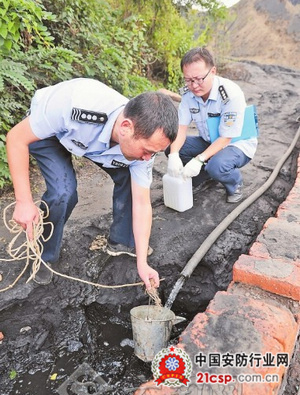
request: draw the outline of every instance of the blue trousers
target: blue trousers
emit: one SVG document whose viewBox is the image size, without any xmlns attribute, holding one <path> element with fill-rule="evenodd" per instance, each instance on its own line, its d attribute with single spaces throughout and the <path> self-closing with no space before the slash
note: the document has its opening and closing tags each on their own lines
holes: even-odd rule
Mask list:
<svg viewBox="0 0 300 395">
<path fill-rule="evenodd" d="M 72 163 L 72 154 L 61 145 L 56 137 L 52 137 L 32 143 L 29 147 L 31 155 L 36 159 L 46 184 L 46 190 L 42 198 L 49 207 L 49 217 L 44 221 L 52 222 L 54 226 L 54 230 L 50 240 L 44 243 L 44 251 L 42 257 L 46 262 L 54 263 L 58 261 L 61 247 L 64 226 L 72 212 L 78 201 L 77 186 L 77 182 L 75 172 Z M 110 241 L 132 247 L 134 246 L 134 240 L 132 228 L 132 209 L 131 178 L 130 173 L 128 168 L 105 168 L 101 165 L 96 163 L 98 165 L 109 174 L 114 182 L 113 201 L 113 222 L 110 229 Z M 48 226 L 44 226 L 44 235 L 47 239 L 51 228 Z M 41 203 L 41 209 L 45 211 L 45 207 Z"/>
<path fill-rule="evenodd" d="M 211 178 L 223 184 L 226 190 L 228 195 L 232 195 L 238 186 L 242 181 L 242 176 L 239 169 L 247 164 L 251 159 L 244 154 L 239 148 L 232 146 L 227 146 L 209 159 L 206 165 L 202 167 L 200 174 L 193 178 L 193 186 L 197 186 L 206 180 Z M 210 144 L 200 137 L 198 136 L 188 136 L 179 153 L 181 159 L 184 165 L 190 161 L 193 158 L 204 151 Z"/>
</svg>

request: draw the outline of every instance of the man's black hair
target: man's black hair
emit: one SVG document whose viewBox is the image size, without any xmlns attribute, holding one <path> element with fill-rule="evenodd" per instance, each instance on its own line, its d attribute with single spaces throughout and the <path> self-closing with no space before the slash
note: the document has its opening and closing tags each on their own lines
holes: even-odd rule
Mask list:
<svg viewBox="0 0 300 395">
<path fill-rule="evenodd" d="M 206 48 L 200 47 L 195 47 L 187 52 L 183 57 L 180 64 L 182 72 L 184 66 L 195 62 L 202 61 L 210 68 L 214 67 L 215 63 L 212 55 Z"/>
<path fill-rule="evenodd" d="M 124 116 L 132 120 L 134 127 L 134 138 L 150 138 L 157 129 L 161 129 L 165 136 L 172 142 L 174 141 L 177 136 L 178 126 L 178 113 L 170 97 L 160 92 L 145 92 L 130 100 L 125 107 L 124 112 Z"/>
</svg>

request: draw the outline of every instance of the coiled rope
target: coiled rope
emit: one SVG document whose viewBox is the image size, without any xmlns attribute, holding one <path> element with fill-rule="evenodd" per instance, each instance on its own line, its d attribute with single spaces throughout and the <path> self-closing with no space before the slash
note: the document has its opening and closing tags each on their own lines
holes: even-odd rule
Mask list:
<svg viewBox="0 0 300 395">
<path fill-rule="evenodd" d="M 26 231 L 12 219 L 7 220 L 8 214 L 8 210 L 15 205 L 15 201 L 6 207 L 3 212 L 3 222 L 8 230 L 15 235 L 10 242 L 8 246 L 7 251 L 11 258 L 9 259 L 0 259 L 0 260 L 5 262 L 25 260 L 25 265 L 21 272 L 11 284 L 0 290 L 1 293 L 14 287 L 24 274 L 31 262 L 32 266 L 32 272 L 26 283 L 27 283 L 34 278 L 39 269 L 41 264 L 42 264 L 55 275 L 71 280 L 79 282 L 101 288 L 112 289 L 144 285 L 144 282 L 140 282 L 118 285 L 107 285 L 96 283 L 61 273 L 54 270 L 42 259 L 43 247 L 42 241 L 45 242 L 51 238 L 54 228 L 52 223 L 43 221 L 49 216 L 49 210 L 47 204 L 43 202 L 46 208 L 46 212 L 39 209 L 40 218 L 38 223 L 33 225 L 33 239 L 30 240 Z M 49 236 L 45 239 L 43 235 L 45 225 L 49 225 L 51 229 Z M 149 290 L 146 290 L 150 298 L 154 291 L 152 286 Z M 24 241 L 24 237 L 25 235 L 25 242 L 20 241 L 21 237 Z M 37 205 L 39 202 L 35 202 Z"/>
</svg>

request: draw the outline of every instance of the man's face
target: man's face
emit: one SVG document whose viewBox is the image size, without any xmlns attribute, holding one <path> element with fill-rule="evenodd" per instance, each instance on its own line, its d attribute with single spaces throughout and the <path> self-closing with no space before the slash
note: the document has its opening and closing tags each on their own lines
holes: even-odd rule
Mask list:
<svg viewBox="0 0 300 395">
<path fill-rule="evenodd" d="M 133 128 L 122 135 L 119 142 L 121 150 L 126 159 L 131 161 L 134 160 L 150 160 L 153 155 L 158 152 L 165 150 L 170 144 L 170 140 L 163 133 L 162 129 L 158 129 L 153 133 L 151 137 L 147 139 L 143 138 L 135 138 Z"/>
<path fill-rule="evenodd" d="M 199 61 L 183 66 L 183 73 L 185 82 L 190 91 L 196 96 L 202 97 L 205 101 L 207 99 L 212 88 L 214 76 L 216 73 L 216 68 L 214 67 L 210 68 L 206 65 L 204 61 Z"/>
</svg>

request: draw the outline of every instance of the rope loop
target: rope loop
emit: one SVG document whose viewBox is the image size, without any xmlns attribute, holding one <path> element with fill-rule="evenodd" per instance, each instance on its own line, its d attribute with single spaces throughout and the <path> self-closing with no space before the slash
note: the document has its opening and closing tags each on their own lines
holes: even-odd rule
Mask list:
<svg viewBox="0 0 300 395">
<path fill-rule="evenodd" d="M 40 268 L 41 263 L 54 274 L 61 277 L 86 284 L 101 288 L 109 289 L 113 289 L 144 285 L 144 282 L 140 282 L 118 285 L 106 285 L 92 282 L 58 272 L 54 270 L 42 259 L 43 248 L 43 243 L 49 240 L 52 236 L 54 227 L 51 222 L 43 222 L 49 215 L 49 209 L 47 205 L 44 201 L 36 201 L 35 205 L 42 203 L 45 208 L 45 212 L 39 208 L 39 220 L 37 224 L 33 223 L 33 237 L 31 241 L 29 238 L 27 232 L 23 229 L 21 225 L 17 224 L 13 219 L 7 220 L 8 212 L 16 203 L 16 201 L 8 205 L 3 212 L 3 221 L 5 226 L 14 236 L 8 245 L 7 252 L 11 258 L 9 259 L 0 259 L 0 261 L 10 262 L 15 261 L 25 260 L 25 265 L 13 283 L 0 290 L 1 293 L 12 288 L 13 288 L 23 275 L 31 262 L 32 268 L 31 274 L 26 283 L 27 283 L 33 279 Z M 51 229 L 48 237 L 44 238 L 43 234 L 45 225 L 49 225 Z M 150 293 L 148 289 L 146 293 Z"/>
</svg>

